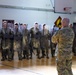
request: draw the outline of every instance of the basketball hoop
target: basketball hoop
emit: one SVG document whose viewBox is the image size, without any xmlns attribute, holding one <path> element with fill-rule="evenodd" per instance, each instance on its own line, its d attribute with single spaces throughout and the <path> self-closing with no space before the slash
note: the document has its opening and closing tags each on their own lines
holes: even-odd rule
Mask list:
<svg viewBox="0 0 76 75">
<path fill-rule="evenodd" d="M 64 7 L 63 10 L 64 12 L 71 13 L 72 11 L 72 7 Z"/>
</svg>

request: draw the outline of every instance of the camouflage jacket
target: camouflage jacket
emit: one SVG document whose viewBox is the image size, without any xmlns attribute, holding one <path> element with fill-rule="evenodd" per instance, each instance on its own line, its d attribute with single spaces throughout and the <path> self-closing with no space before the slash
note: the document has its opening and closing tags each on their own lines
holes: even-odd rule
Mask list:
<svg viewBox="0 0 76 75">
<path fill-rule="evenodd" d="M 53 43 L 57 43 L 58 45 L 58 51 L 62 51 L 60 52 L 64 51 L 68 51 L 68 52 L 72 51 L 72 47 L 74 38 L 74 33 L 72 29 L 68 27 L 64 27 L 66 28 L 63 28 L 58 31 L 53 35 L 51 40 Z"/>
<path fill-rule="evenodd" d="M 5 28 L 2 28 L 0 34 L 0 38 L 2 39 L 1 44 L 2 49 L 10 49 L 11 47 L 11 35 L 12 33 L 10 29 L 9 28 L 3 29 Z"/>
</svg>

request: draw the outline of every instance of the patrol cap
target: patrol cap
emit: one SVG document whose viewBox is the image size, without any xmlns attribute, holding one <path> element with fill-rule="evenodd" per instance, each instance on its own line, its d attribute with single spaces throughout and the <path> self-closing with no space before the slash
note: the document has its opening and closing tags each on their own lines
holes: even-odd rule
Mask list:
<svg viewBox="0 0 76 75">
<path fill-rule="evenodd" d="M 7 23 L 7 21 L 5 20 L 1 23 Z"/>
<path fill-rule="evenodd" d="M 39 24 L 37 22 L 34 24 Z"/>
<path fill-rule="evenodd" d="M 15 23 L 16 26 L 18 26 L 18 23 Z"/>
<path fill-rule="evenodd" d="M 46 24 L 43 24 L 43 26 L 46 26 Z"/>
<path fill-rule="evenodd" d="M 27 26 L 27 24 L 25 24 L 23 25 Z"/>
<path fill-rule="evenodd" d="M 24 25 L 22 23 L 19 25 Z"/>
</svg>

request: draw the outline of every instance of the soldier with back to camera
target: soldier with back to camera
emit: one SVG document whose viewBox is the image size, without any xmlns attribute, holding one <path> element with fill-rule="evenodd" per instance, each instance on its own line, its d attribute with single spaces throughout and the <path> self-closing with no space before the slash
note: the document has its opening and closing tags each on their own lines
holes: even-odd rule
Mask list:
<svg viewBox="0 0 76 75">
<path fill-rule="evenodd" d="M 52 36 L 52 41 L 53 43 L 57 43 L 58 47 L 56 48 L 58 48 L 58 52 L 57 56 L 56 60 L 57 58 L 56 63 L 57 61 L 57 67 L 58 75 L 73 75 L 71 67 L 72 67 L 72 49 L 74 37 L 74 32 L 73 31 L 69 26 L 69 19 L 67 18 L 63 18 L 62 23 L 62 28 L 58 31 Z"/>
</svg>

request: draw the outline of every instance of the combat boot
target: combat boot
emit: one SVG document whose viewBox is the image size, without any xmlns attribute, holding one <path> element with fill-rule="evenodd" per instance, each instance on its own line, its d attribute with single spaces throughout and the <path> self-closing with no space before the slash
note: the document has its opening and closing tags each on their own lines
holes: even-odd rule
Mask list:
<svg viewBox="0 0 76 75">
<path fill-rule="evenodd" d="M 4 56 L 1 60 L 1 61 L 5 61 L 5 60 Z"/>
<path fill-rule="evenodd" d="M 21 58 L 25 59 L 26 58 L 25 55 Z"/>
<path fill-rule="evenodd" d="M 41 59 L 41 57 L 36 57 L 39 59 Z"/>
<path fill-rule="evenodd" d="M 48 55 L 46 58 L 49 59 Z"/>
<path fill-rule="evenodd" d="M 41 58 L 44 58 L 44 55 L 42 55 Z"/>
</svg>

